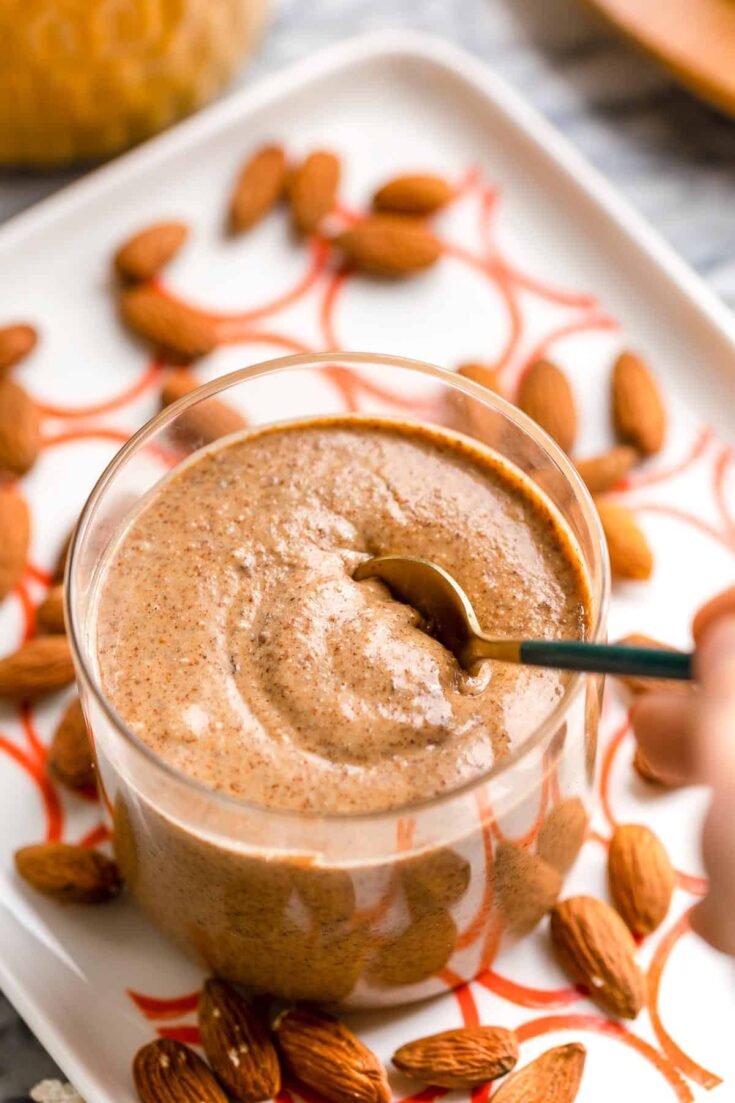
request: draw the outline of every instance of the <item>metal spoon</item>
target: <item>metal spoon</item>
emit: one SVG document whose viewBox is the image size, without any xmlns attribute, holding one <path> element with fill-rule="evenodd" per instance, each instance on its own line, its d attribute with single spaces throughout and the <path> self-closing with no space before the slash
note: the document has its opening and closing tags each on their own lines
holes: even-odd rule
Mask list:
<svg viewBox="0 0 735 1103">
<path fill-rule="evenodd" d="M 375 576 L 384 582 L 396 599 L 415 608 L 425 618 L 427 631 L 453 653 L 463 668 L 468 669 L 484 659 L 588 672 L 683 680 L 692 679 L 692 654 L 620 645 L 595 644 L 577 640 L 526 640 L 493 638 L 482 632 L 470 600 L 454 578 L 443 568 L 423 558 L 397 555 L 385 555 L 368 560 L 359 565 L 353 576 L 358 582 Z"/>
</svg>

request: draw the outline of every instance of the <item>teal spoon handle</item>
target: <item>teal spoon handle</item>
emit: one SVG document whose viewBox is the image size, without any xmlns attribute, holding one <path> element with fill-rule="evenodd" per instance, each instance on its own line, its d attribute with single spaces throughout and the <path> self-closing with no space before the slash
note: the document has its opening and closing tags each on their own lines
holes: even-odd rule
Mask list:
<svg viewBox="0 0 735 1103">
<path fill-rule="evenodd" d="M 596 673 L 681 680 L 691 680 L 693 676 L 693 655 L 688 653 L 614 644 L 610 645 L 564 640 L 535 640 L 520 642 L 520 661 L 525 664 Z"/>
</svg>

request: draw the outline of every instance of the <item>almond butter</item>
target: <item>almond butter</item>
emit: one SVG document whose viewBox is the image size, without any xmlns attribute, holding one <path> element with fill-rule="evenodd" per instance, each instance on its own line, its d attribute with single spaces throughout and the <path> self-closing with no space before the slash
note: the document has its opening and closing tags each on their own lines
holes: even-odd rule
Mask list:
<svg viewBox="0 0 735 1103">
<path fill-rule="evenodd" d="M 559 801 L 547 815 L 539 831 L 537 842 L 538 855 L 563 876 L 569 872 L 586 838 L 589 820 L 587 810 L 580 797 L 567 797 Z"/>
<path fill-rule="evenodd" d="M 134 1058 L 132 1067 L 134 1083 L 141 1103 L 228 1103 L 227 1097 L 207 1065 L 195 1052 L 181 1042 L 168 1038 L 158 1038 L 139 1049 Z"/>
<path fill-rule="evenodd" d="M 662 449 L 666 433 L 666 410 L 659 387 L 650 371 L 638 356 L 629 352 L 623 352 L 618 358 L 613 368 L 612 385 L 612 406 L 614 426 L 620 440 L 633 445 L 644 455 L 651 455 Z"/>
<path fill-rule="evenodd" d="M 636 824 L 620 825 L 613 834 L 608 853 L 608 876 L 613 903 L 634 935 L 646 935 L 657 929 L 666 917 L 675 887 L 675 873 L 663 844 L 649 828 Z"/>
<path fill-rule="evenodd" d="M 35 327 L 28 324 L 17 323 L 0 328 L 0 375 L 14 366 L 30 354 L 37 343 L 38 337 Z"/>
<path fill-rule="evenodd" d="M 183 245 L 189 234 L 188 227 L 183 222 L 170 221 L 152 224 L 130 237 L 119 247 L 114 257 L 114 266 L 117 273 L 121 278 L 131 281 L 145 281 L 154 277 L 175 255 Z"/>
<path fill-rule="evenodd" d="M 503 1083 L 493 1097 L 493 1103 L 572 1103 L 577 1097 L 583 1074 L 586 1055 L 585 1047 L 578 1043 L 571 1043 L 550 1050 L 514 1073 Z"/>
<path fill-rule="evenodd" d="M 229 211 L 230 227 L 234 233 L 244 233 L 264 217 L 284 194 L 287 175 L 286 155 L 282 147 L 277 145 L 265 145 L 253 154 L 243 166 L 231 196 Z"/>
<path fill-rule="evenodd" d="M 649 692 L 661 692 L 687 694 L 691 692 L 691 684 L 686 682 L 659 678 L 645 678 L 632 675 L 617 675 L 617 680 L 625 685 L 632 693 L 637 694 Z M 632 633 L 618 640 L 620 644 L 633 647 L 641 647 L 667 651 L 674 651 L 678 650 L 670 645 L 641 633 Z"/>
<path fill-rule="evenodd" d="M 24 572 L 28 554 L 30 535 L 30 514 L 25 499 L 11 489 L 0 489 L 0 601 L 4 598 L 20 580 Z"/>
<path fill-rule="evenodd" d="M 576 434 L 577 420 L 575 401 L 570 383 L 560 368 L 549 360 L 541 359 L 532 364 L 523 377 L 519 388 L 517 405 L 538 424 L 567 452 L 571 451 Z"/>
<path fill-rule="evenodd" d="M 635 960 L 635 943 L 625 923 L 613 909 L 598 899 L 588 896 L 575 896 L 567 899 L 556 906 L 551 916 L 551 936 L 560 961 L 572 978 L 587 989 L 591 998 L 611 1014 L 630 1019 L 635 1019 L 645 1001 L 645 979 Z"/>
<path fill-rule="evenodd" d="M 427 227 L 417 220 L 397 215 L 377 214 L 368 217 L 333 239 L 333 243 L 343 252 L 347 260 L 361 270 L 380 276 L 399 277 L 415 273 L 431 266 L 440 258 L 441 245 Z"/>
<path fill-rule="evenodd" d="M 55 691 L 71 683 L 75 676 L 69 645 L 65 636 L 45 636 L 32 639 L 22 645 L 17 651 L 0 659 L 0 700 L 5 699 L 29 700 Z"/>
<path fill-rule="evenodd" d="M 301 234 L 311 234 L 317 229 L 321 221 L 335 206 L 340 175 L 340 161 L 334 153 L 327 151 L 314 151 L 294 171 L 290 179 L 288 192 L 294 226 Z"/>
<path fill-rule="evenodd" d="M 242 1103 L 257 1103 L 274 1098 L 281 1088 L 280 1066 L 275 1048 L 268 1032 L 253 1009 L 234 987 L 221 980 L 211 978 L 206 981 L 198 1007 L 199 1028 L 205 1054 L 216 1076 L 228 1093 Z"/>
<path fill-rule="evenodd" d="M 64 589 L 63 584 L 57 584 L 50 588 L 44 600 L 38 608 L 36 615 L 36 624 L 39 634 L 50 635 L 65 633 L 66 629 L 64 615 Z"/>
<path fill-rule="evenodd" d="M 49 751 L 48 764 L 51 771 L 58 780 L 73 790 L 87 789 L 95 785 L 96 778 L 95 763 L 87 727 L 79 697 L 74 697 L 67 706 L 56 729 Z"/>
<path fill-rule="evenodd" d="M 199 446 L 246 428 L 246 421 L 234 408 L 216 398 L 209 398 L 198 403 L 182 413 L 174 429 L 175 435 Z M 161 394 L 161 406 L 165 407 L 196 389 L 199 384 L 192 374 L 184 369 L 178 369 L 168 373 L 163 384 Z"/>
<path fill-rule="evenodd" d="M 496 369 L 489 365 L 479 362 L 464 362 L 458 367 L 457 372 L 464 377 L 470 379 L 497 394 L 503 395 L 504 391 L 499 374 Z"/>
<path fill-rule="evenodd" d="M 612 574 L 618 579 L 641 581 L 649 579 L 653 571 L 654 562 L 653 555 L 645 535 L 639 526 L 634 515 L 629 509 L 597 498 L 595 501 L 607 544 Z"/>
<path fill-rule="evenodd" d="M 515 843 L 501 842 L 495 851 L 494 877 L 496 900 L 508 930 L 515 935 L 525 934 L 531 931 L 556 903 L 561 889 L 561 878 L 559 872 L 537 855 Z"/>
<path fill-rule="evenodd" d="M 385 1069 L 377 1057 L 346 1026 L 330 1016 L 316 1010 L 297 1007 L 286 1011 L 279 1016 L 273 1027 L 281 1053 L 294 1076 L 332 1103 L 390 1103 L 391 1093 Z"/>
<path fill-rule="evenodd" d="M 56 842 L 50 842 L 20 848 L 15 854 L 15 864 L 18 875 L 37 891 L 61 903 L 80 904 L 97 904 L 107 902 L 119 894 L 122 884 L 116 863 L 100 852 L 87 847 Z"/>
<path fill-rule="evenodd" d="M 122 319 L 132 331 L 158 348 L 187 360 L 196 359 L 212 351 L 217 346 L 217 332 L 214 324 L 207 316 L 185 304 L 169 298 L 151 286 L 141 285 L 123 290 L 120 297 L 120 311 Z"/>
<path fill-rule="evenodd" d="M 416 215 L 431 215 L 452 200 L 454 191 L 447 181 L 440 176 L 429 174 L 407 174 L 392 179 L 376 191 L 373 198 L 374 210 Z"/>
<path fill-rule="evenodd" d="M 40 414 L 35 404 L 23 389 L 8 379 L 0 380 L 0 470 L 19 476 L 24 474 L 33 466 L 40 449 Z"/>
<path fill-rule="evenodd" d="M 637 462 L 639 455 L 634 448 L 624 445 L 620 445 L 612 448 L 605 452 L 588 458 L 574 461 L 577 470 L 592 495 L 604 493 L 611 490 L 624 479 Z"/>
<path fill-rule="evenodd" d="M 430 1085 L 454 1089 L 469 1089 L 507 1074 L 516 1064 L 518 1057 L 518 1043 L 513 1031 L 500 1027 L 486 1026 L 471 1026 L 447 1031 L 426 1037 L 407 1044 L 398 1049 L 393 1057 L 393 1064 L 406 1075 Z"/>
</svg>

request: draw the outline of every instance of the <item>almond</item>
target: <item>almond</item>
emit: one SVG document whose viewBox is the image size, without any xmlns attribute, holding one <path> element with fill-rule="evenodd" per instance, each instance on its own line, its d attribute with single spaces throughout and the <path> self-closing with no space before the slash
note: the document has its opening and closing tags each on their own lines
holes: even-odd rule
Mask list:
<svg viewBox="0 0 735 1103">
<path fill-rule="evenodd" d="M 393 1064 L 406 1075 L 430 1085 L 456 1089 L 467 1089 L 505 1075 L 515 1066 L 518 1058 L 518 1046 L 515 1033 L 502 1027 L 474 1026 L 450 1030 L 420 1039 L 402 1046 L 393 1056 Z"/>
<path fill-rule="evenodd" d="M 39 634 L 51 635 L 65 633 L 66 629 L 64 615 L 64 589 L 63 584 L 57 584 L 50 588 L 44 600 L 38 608 L 36 615 L 36 623 Z"/>
<path fill-rule="evenodd" d="M 20 877 L 39 892 L 61 903 L 86 904 L 97 904 L 107 902 L 119 894 L 122 884 L 116 863 L 100 852 L 87 847 L 56 842 L 50 842 L 20 848 L 15 854 L 15 866 Z"/>
<path fill-rule="evenodd" d="M 212 978 L 206 981 L 198 1008 L 199 1027 L 204 1052 L 221 1084 L 229 1094 L 242 1103 L 256 1103 L 274 1098 L 281 1088 L 280 1067 L 277 1054 L 268 1032 L 252 1008 L 236 989 L 224 981 Z"/>
<path fill-rule="evenodd" d="M 343 252 L 347 260 L 360 269 L 381 276 L 396 277 L 408 275 L 431 266 L 439 259 L 441 252 L 440 243 L 422 223 L 414 219 L 395 215 L 381 214 L 370 216 L 333 239 L 334 244 Z"/>
<path fill-rule="evenodd" d="M 612 385 L 612 408 L 615 430 L 621 440 L 634 446 L 644 455 L 654 454 L 662 448 L 666 432 L 666 411 L 658 385 L 647 367 L 639 357 L 629 352 L 623 352 L 618 358 L 613 368 Z"/>
<path fill-rule="evenodd" d="M 0 328 L 0 374 L 14 366 L 31 353 L 37 343 L 38 337 L 36 329 L 32 325 L 19 323 L 5 326 Z"/>
<path fill-rule="evenodd" d="M 48 765 L 55 777 L 64 784 L 74 790 L 87 789 L 95 784 L 96 777 L 94 757 L 86 723 L 79 698 L 75 697 L 68 704 L 57 727 L 49 750 Z"/>
<path fill-rule="evenodd" d="M 242 233 L 249 229 L 267 214 L 276 203 L 284 195 L 287 173 L 286 157 L 284 150 L 279 145 L 266 145 L 261 148 L 245 162 L 231 196 L 229 213 L 230 227 L 234 233 Z"/>
<path fill-rule="evenodd" d="M 274 1028 L 279 1048 L 292 1073 L 300 1080 L 332 1103 L 390 1103 L 391 1091 L 385 1070 L 378 1058 L 342 1023 L 317 1010 L 297 1007 L 286 1011 L 275 1021 Z"/>
<path fill-rule="evenodd" d="M 65 636 L 45 636 L 32 639 L 22 645 L 17 651 L 0 659 L 0 699 L 32 699 L 62 688 L 74 680 L 74 670 L 69 645 Z"/>
<path fill-rule="evenodd" d="M 585 1047 L 578 1043 L 571 1043 L 550 1050 L 511 1075 L 493 1096 L 493 1103 L 573 1103 L 577 1096 L 583 1075 L 586 1053 Z"/>
<path fill-rule="evenodd" d="M 592 495 L 604 493 L 614 488 L 620 481 L 624 479 L 637 462 L 639 455 L 634 448 L 624 445 L 619 445 L 605 452 L 585 459 L 574 461 L 577 470 Z"/>
<path fill-rule="evenodd" d="M 142 1047 L 135 1055 L 132 1069 L 135 1086 L 141 1103 L 228 1103 L 227 1097 L 204 1061 L 192 1050 L 182 1043 L 170 1038 L 159 1038 Z"/>
<path fill-rule="evenodd" d="M 648 759 L 644 754 L 640 747 L 636 747 L 633 759 L 633 767 L 642 779 L 650 783 L 669 788 L 675 787 L 665 778 L 658 774 Z"/>
<path fill-rule="evenodd" d="M 595 501 L 607 544 L 613 576 L 620 579 L 641 581 L 649 579 L 653 571 L 653 555 L 645 535 L 637 523 L 634 514 L 626 508 L 609 502 L 596 499 Z"/>
<path fill-rule="evenodd" d="M 635 944 L 629 930 L 616 911 L 598 899 L 588 896 L 575 896 L 557 905 L 551 916 L 551 936 L 560 960 L 573 979 L 584 986 L 592 998 L 611 1014 L 634 1020 L 643 1005 L 645 997 L 645 980 L 635 960 Z"/>
<path fill-rule="evenodd" d="M 517 935 L 525 934 L 532 930 L 557 901 L 561 888 L 561 878 L 559 872 L 537 855 L 515 843 L 501 842 L 495 852 L 494 874 L 496 901 L 510 933 Z"/>
<path fill-rule="evenodd" d="M 52 579 L 53 583 L 59 583 L 63 581 L 66 567 L 66 563 L 73 535 L 73 530 L 68 533 L 61 546 L 54 564 Z"/>
<path fill-rule="evenodd" d="M 661 692 L 687 694 L 691 692 L 691 683 L 661 678 L 645 678 L 632 675 L 617 675 L 617 680 L 625 685 L 632 693 L 637 694 L 648 692 Z M 670 645 L 641 633 L 632 633 L 620 639 L 619 643 L 628 646 L 650 648 L 658 650 L 673 651 L 679 650 Z"/>
<path fill-rule="evenodd" d="M 340 176 L 340 163 L 336 154 L 326 151 L 317 151 L 310 154 L 299 167 L 295 169 L 290 179 L 288 189 L 294 226 L 300 233 L 311 234 L 318 228 L 320 221 L 334 208 Z"/>
<path fill-rule="evenodd" d="M 611 895 L 616 908 L 634 935 L 647 935 L 658 928 L 668 912 L 675 885 L 675 873 L 663 844 L 651 830 L 643 825 L 629 824 L 618 827 L 613 834 L 608 853 L 608 872 Z"/>
<path fill-rule="evenodd" d="M 539 425 L 567 452 L 571 451 L 576 434 L 577 422 L 576 408 L 572 390 L 567 378 L 558 366 L 543 358 L 533 363 L 523 376 L 518 393 L 518 406 Z"/>
<path fill-rule="evenodd" d="M 385 184 L 374 193 L 373 206 L 375 210 L 417 215 L 430 215 L 451 201 L 455 192 L 447 181 L 440 176 L 428 174 L 407 174 L 395 178 Z"/>
<path fill-rule="evenodd" d="M 168 298 L 151 286 L 141 285 L 124 290 L 120 297 L 120 311 L 122 319 L 131 330 L 158 348 L 187 360 L 198 358 L 212 351 L 217 346 L 217 335 L 215 325 L 207 316 L 184 304 Z"/>
<path fill-rule="evenodd" d="M 502 396 L 504 392 L 497 370 L 491 366 L 480 362 L 464 362 L 458 367 L 457 372 L 464 377 L 468 378 L 492 391 Z"/>
<path fill-rule="evenodd" d="M 158 222 L 145 228 L 127 239 L 119 248 L 114 257 L 114 266 L 117 273 L 121 278 L 132 281 L 144 281 L 153 278 L 175 255 L 187 239 L 189 232 L 188 227 L 182 221 Z"/>
<path fill-rule="evenodd" d="M 445 907 L 437 906 L 428 911 L 421 909 L 420 902 L 414 897 L 412 910 L 413 920 L 397 934 L 374 939 L 372 957 L 365 969 L 365 975 L 370 983 L 378 987 L 394 988 L 418 983 L 436 974 L 446 965 L 455 949 L 457 938 L 457 927 L 450 913 Z"/>
<path fill-rule="evenodd" d="M 20 580 L 24 571 L 28 554 L 30 535 L 30 515 L 26 501 L 18 494 L 11 490 L 5 489 L 0 491 L 0 601 L 4 598 Z"/>
<path fill-rule="evenodd" d="M 218 399 L 210 398 L 198 403 L 182 413 L 173 430 L 177 436 L 199 446 L 246 428 L 247 422 L 235 409 Z M 195 378 L 183 368 L 169 372 L 164 381 L 161 393 L 161 406 L 165 407 L 196 389 L 199 384 Z"/>
<path fill-rule="evenodd" d="M 538 855 L 563 876 L 569 872 L 586 838 L 589 818 L 586 809 L 580 797 L 569 797 L 561 800 L 547 815 L 539 831 L 537 842 Z"/>
<path fill-rule="evenodd" d="M 40 449 L 40 414 L 35 404 L 23 389 L 9 380 L 0 380 L 0 471 L 4 471 L 17 475 L 23 475 L 32 467 Z"/>
</svg>

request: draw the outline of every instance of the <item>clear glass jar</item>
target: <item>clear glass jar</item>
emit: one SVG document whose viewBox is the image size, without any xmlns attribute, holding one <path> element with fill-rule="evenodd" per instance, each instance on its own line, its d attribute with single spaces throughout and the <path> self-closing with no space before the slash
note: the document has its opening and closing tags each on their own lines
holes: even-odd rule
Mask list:
<svg viewBox="0 0 735 1103">
<path fill-rule="evenodd" d="M 583 840 L 594 771 L 602 680 L 574 674 L 554 711 L 528 739 L 469 785 L 413 805 L 371 814 L 301 814 L 260 806 L 211 790 L 158 758 L 119 718 L 99 688 L 92 617 L 101 560 L 133 505 L 166 475 L 174 463 L 207 442 L 195 438 L 203 403 L 216 396 L 243 410 L 254 427 L 277 421 L 358 412 L 460 431 L 503 457 L 540 486 L 564 519 L 589 576 L 592 608 L 591 639 L 604 639 L 609 583 L 607 556 L 596 511 L 571 462 L 551 440 L 518 409 L 473 382 L 438 368 L 387 356 L 334 354 L 288 357 L 244 369 L 205 386 L 157 415 L 120 450 L 97 484 L 81 516 L 67 565 L 67 615 L 84 708 L 92 731 L 104 800 L 111 819 L 117 855 L 129 888 L 150 918 L 185 952 L 211 971 L 274 995 L 363 1006 L 382 1006 L 422 999 L 476 975 L 492 961 L 502 937 L 524 935 L 550 906 Z"/>
</svg>

